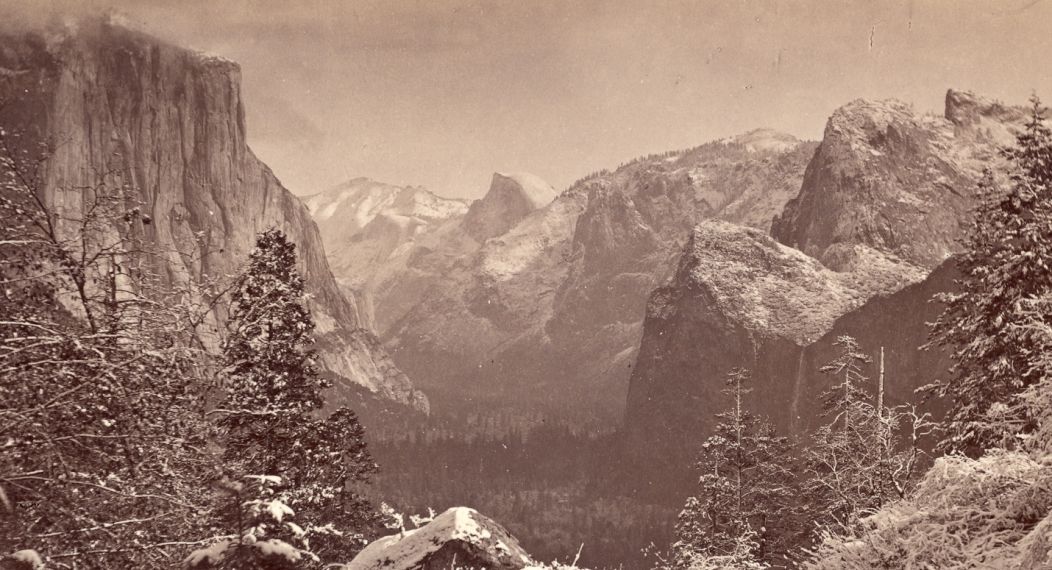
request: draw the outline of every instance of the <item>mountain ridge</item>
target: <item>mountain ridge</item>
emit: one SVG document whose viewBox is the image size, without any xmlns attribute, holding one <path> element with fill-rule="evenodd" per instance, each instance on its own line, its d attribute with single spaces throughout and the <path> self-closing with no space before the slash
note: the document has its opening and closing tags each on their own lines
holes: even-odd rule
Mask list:
<svg viewBox="0 0 1052 570">
<path fill-rule="evenodd" d="M 922 354 L 918 347 L 927 342 L 926 320 L 938 313 L 930 295 L 952 288 L 952 258 L 970 222 L 984 168 L 999 165 L 1000 149 L 1024 115 L 1021 110 L 950 89 L 945 117 L 917 117 L 907 103 L 855 100 L 834 112 L 827 124 L 826 135 L 807 167 L 799 193 L 772 222 L 771 235 L 782 246 L 797 247 L 825 270 L 819 271 L 798 259 L 795 270 L 743 254 L 730 256 L 744 268 L 721 275 L 728 244 L 740 242 L 747 230 L 738 229 L 704 247 L 688 244 L 679 263 L 704 269 L 677 275 L 651 296 L 639 355 L 631 378 L 626 420 L 628 455 L 646 458 L 666 470 L 685 472 L 695 447 L 711 430 L 712 415 L 723 406 L 719 390 L 725 374 L 735 366 L 751 369 L 757 389 L 748 404 L 784 431 L 800 433 L 815 426 L 816 398 L 831 382 L 816 369 L 835 356 L 834 341 L 839 334 L 855 334 L 869 352 L 885 345 L 897 351 L 889 356 L 889 401 L 911 401 L 914 389 L 932 380 L 948 363 L 937 351 Z M 847 303 L 834 292 L 806 293 L 833 281 L 859 285 Z M 780 288 L 798 292 L 789 299 L 763 285 L 773 279 L 788 279 Z M 682 490 L 689 482 L 681 479 L 669 485 Z"/>
<path fill-rule="evenodd" d="M 446 394 L 446 407 L 470 409 L 519 398 L 527 408 L 559 408 L 574 398 L 601 399 L 596 417 L 582 421 L 611 426 L 619 421 L 629 368 L 639 337 L 647 294 L 671 273 L 673 260 L 695 220 L 714 216 L 767 230 L 771 220 L 796 190 L 815 145 L 767 130 L 630 161 L 616 170 L 590 176 L 555 196 L 550 203 L 499 225 L 495 232 L 471 235 L 467 215 L 461 224 L 453 218 L 429 228 L 386 265 L 359 264 L 357 271 L 372 273 L 377 329 L 398 364 L 435 399 L 436 390 Z M 497 172 L 488 196 L 522 183 Z M 537 377 L 561 387 L 562 392 L 534 384 Z M 341 245 L 329 244 L 330 257 L 339 255 Z M 486 197 L 471 204 L 477 212 Z"/>
</svg>

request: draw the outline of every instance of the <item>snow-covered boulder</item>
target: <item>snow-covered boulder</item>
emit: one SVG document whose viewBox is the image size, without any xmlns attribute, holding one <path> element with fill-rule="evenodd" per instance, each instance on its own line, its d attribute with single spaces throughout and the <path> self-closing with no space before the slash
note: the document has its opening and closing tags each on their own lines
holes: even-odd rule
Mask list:
<svg viewBox="0 0 1052 570">
<path fill-rule="evenodd" d="M 497 570 L 519 570 L 535 564 L 529 555 L 519 546 L 518 541 L 496 522 L 467 507 L 455 507 L 444 512 L 422 527 L 379 539 L 368 546 L 346 566 L 346 570 L 444 570 L 450 568 Z"/>
</svg>

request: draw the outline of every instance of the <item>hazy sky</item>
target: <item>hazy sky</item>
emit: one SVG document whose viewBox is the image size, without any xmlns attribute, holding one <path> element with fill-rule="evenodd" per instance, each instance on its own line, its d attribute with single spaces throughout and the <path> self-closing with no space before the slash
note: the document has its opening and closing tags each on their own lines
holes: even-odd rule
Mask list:
<svg viewBox="0 0 1052 570">
<path fill-rule="evenodd" d="M 236 60 L 242 65 L 250 144 L 294 193 L 309 194 L 358 175 L 398 184 L 424 185 L 443 195 L 475 197 L 485 192 L 492 171 L 530 171 L 561 189 L 584 174 L 648 153 L 692 146 L 759 127 L 773 127 L 806 138 L 819 139 L 827 116 L 837 107 L 853 99 L 896 97 L 915 104 L 916 109 L 941 111 L 946 88 L 964 88 L 1012 103 L 1023 103 L 1033 90 L 1052 101 L 1052 0 L 941 1 L 672 1 L 650 0 L 590 2 L 435 0 L 180 0 L 2 0 L 23 18 L 117 7 L 139 28 L 176 42 Z"/>
</svg>

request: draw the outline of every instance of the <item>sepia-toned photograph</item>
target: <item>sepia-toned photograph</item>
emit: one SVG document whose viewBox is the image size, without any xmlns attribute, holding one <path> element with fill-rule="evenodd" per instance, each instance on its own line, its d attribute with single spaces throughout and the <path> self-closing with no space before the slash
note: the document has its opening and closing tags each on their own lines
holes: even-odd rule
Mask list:
<svg viewBox="0 0 1052 570">
<path fill-rule="evenodd" d="M 1052 0 L 0 0 L 0 570 L 1052 570 L 1052 110 Z"/>
</svg>

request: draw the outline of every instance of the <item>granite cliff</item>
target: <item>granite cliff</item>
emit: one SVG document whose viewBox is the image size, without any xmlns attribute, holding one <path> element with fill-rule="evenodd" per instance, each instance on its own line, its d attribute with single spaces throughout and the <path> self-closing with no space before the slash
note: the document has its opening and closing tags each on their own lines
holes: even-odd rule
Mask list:
<svg viewBox="0 0 1052 570">
<path fill-rule="evenodd" d="M 307 209 L 248 148 L 239 67 L 230 61 L 189 51 L 106 21 L 86 20 L 76 26 L 48 32 L 0 36 L 0 64 L 10 97 L 0 116 L 0 124 L 50 148 L 42 165 L 44 199 L 61 219 L 77 219 L 88 203 L 87 190 L 105 177 L 110 188 L 120 190 L 127 201 L 136 205 L 150 222 L 141 227 L 145 239 L 165 255 L 156 259 L 156 271 L 171 283 L 226 277 L 237 271 L 254 244 L 255 233 L 272 226 L 280 227 L 297 244 L 300 268 L 306 278 L 310 307 L 316 321 L 321 361 L 337 382 L 336 392 L 360 389 L 425 412 L 428 402 L 390 360 L 380 344 L 364 329 L 361 306 L 340 291 L 326 261 L 321 237 Z M 224 316 L 216 312 L 214 328 Z"/>
<path fill-rule="evenodd" d="M 956 251 L 974 203 L 976 185 L 984 169 L 999 162 L 998 147 L 1014 142 L 1011 126 L 1021 124 L 1025 111 L 986 100 L 971 93 L 951 90 L 947 92 L 944 115 L 917 115 L 908 104 L 897 101 L 855 101 L 835 111 L 827 123 L 823 140 L 807 170 L 801 190 L 772 225 L 773 237 L 818 259 L 833 269 L 849 269 L 853 262 L 848 251 L 851 244 L 862 244 L 893 254 L 913 264 L 932 269 Z"/>
<path fill-rule="evenodd" d="M 701 219 L 717 218 L 767 231 L 772 219 L 796 192 L 815 146 L 773 131 L 761 130 L 687 150 L 650 156 L 585 178 L 558 196 L 530 175 L 495 175 L 486 197 L 472 204 L 467 213 L 432 225 L 380 262 L 344 264 L 340 252 L 366 241 L 363 234 L 337 245 L 322 229 L 335 267 L 348 267 L 346 275 L 367 275 L 364 281 L 383 285 L 369 288 L 379 333 L 398 364 L 442 407 L 463 410 L 513 409 L 523 413 L 552 413 L 579 424 L 611 428 L 621 419 L 629 374 L 639 340 L 647 295 L 673 272 L 675 259 L 689 230 Z"/>
<path fill-rule="evenodd" d="M 728 403 L 723 391 L 723 378 L 733 367 L 746 367 L 752 372 L 754 390 L 748 397 L 749 408 L 769 417 L 779 430 L 800 432 L 815 425 L 817 396 L 828 382 L 817 372 L 816 355 L 829 356 L 835 335 L 846 330 L 841 320 L 854 311 L 868 311 L 875 295 L 900 290 L 924 280 L 924 270 L 863 246 L 853 246 L 866 271 L 834 272 L 813 258 L 781 244 L 762 232 L 716 221 L 706 221 L 693 231 L 673 278 L 650 296 L 639 355 L 630 380 L 625 423 L 630 456 L 640 455 L 656 467 L 654 471 L 686 476 L 684 469 L 705 436 L 714 427 L 715 417 Z M 868 342 L 881 335 L 866 327 L 850 327 L 852 333 L 869 332 L 860 339 Z M 917 328 L 911 313 L 903 326 Z M 897 334 L 894 328 L 882 332 Z"/>
<path fill-rule="evenodd" d="M 661 466 L 640 478 L 658 494 L 662 485 L 683 489 L 686 465 L 712 426 L 713 414 L 727 404 L 720 392 L 722 377 L 734 366 L 752 369 L 756 386 L 749 405 L 788 432 L 802 433 L 820 422 L 816 401 L 831 380 L 817 370 L 836 354 L 832 344 L 840 334 L 854 335 L 872 356 L 885 346 L 889 402 L 913 401 L 915 389 L 935 379 L 948 365 L 943 353 L 918 350 L 927 340 L 927 323 L 938 314 L 938 305 L 929 302 L 934 293 L 952 288 L 952 256 L 970 221 L 977 185 L 985 167 L 999 164 L 998 146 L 1009 143 L 1023 112 L 965 93 L 949 91 L 944 117 L 916 117 L 904 103 L 856 101 L 835 112 L 808 168 L 799 194 L 772 223 L 772 234 L 781 244 L 742 228 L 701 224 L 682 255 L 676 275 L 650 296 L 640 351 L 631 380 L 626 417 L 628 455 L 642 455 Z M 661 472 L 683 474 L 673 481 L 661 479 Z"/>
</svg>

